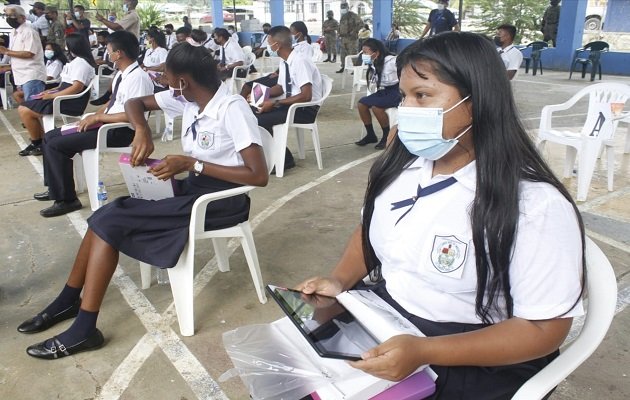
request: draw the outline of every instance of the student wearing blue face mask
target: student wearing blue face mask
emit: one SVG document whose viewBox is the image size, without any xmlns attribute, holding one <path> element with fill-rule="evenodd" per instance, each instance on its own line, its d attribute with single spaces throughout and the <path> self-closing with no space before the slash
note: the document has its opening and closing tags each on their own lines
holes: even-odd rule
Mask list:
<svg viewBox="0 0 630 400">
<path fill-rule="evenodd" d="M 312 58 L 314 53 L 313 47 L 311 45 L 312 41 L 308 33 L 308 29 L 303 21 L 296 21 L 291 24 L 289 28 L 292 36 L 293 50 L 299 53 L 303 53 L 305 57 Z"/>
<path fill-rule="evenodd" d="M 358 103 L 358 109 L 359 115 L 365 127 L 366 135 L 354 144 L 364 146 L 370 143 L 376 143 L 378 139 L 373 127 L 370 109 L 378 121 L 383 133 L 382 138 L 374 148 L 384 150 L 390 128 L 390 122 L 385 110 L 398 106 L 401 100 L 396 67 L 396 57 L 388 52 L 382 42 L 376 39 L 371 38 L 365 40 L 362 49 L 362 63 L 368 66 L 366 74 L 366 80 L 368 84 L 369 95 L 361 98 Z"/>
<path fill-rule="evenodd" d="M 397 335 L 363 354 L 361 360 L 349 364 L 382 379 L 401 381 L 422 365 L 429 364 L 437 374 L 437 391 L 430 399 L 510 399 L 520 386 L 554 359 L 571 326 L 572 318 L 583 314 L 582 297 L 584 286 L 584 229 L 579 212 L 569 193 L 542 159 L 520 121 L 502 61 L 488 38 L 472 33 L 446 32 L 408 46 L 397 58 L 403 100 L 399 109 L 398 133 L 371 167 L 360 226 L 356 229 L 342 257 L 328 277 L 309 279 L 296 286 L 302 292 L 335 295 L 360 283 L 369 274 L 377 284 L 369 287 L 421 330 L 426 336 Z"/>
</svg>

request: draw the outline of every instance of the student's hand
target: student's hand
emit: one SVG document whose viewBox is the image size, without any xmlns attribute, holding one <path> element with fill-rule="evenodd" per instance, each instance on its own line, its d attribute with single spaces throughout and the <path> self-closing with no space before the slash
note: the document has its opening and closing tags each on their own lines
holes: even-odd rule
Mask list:
<svg viewBox="0 0 630 400">
<path fill-rule="evenodd" d="M 275 72 L 272 73 L 267 76 L 270 78 L 277 78 L 279 74 Z"/>
<path fill-rule="evenodd" d="M 265 100 L 258 109 L 258 113 L 264 113 L 272 111 L 274 107 L 274 102 L 270 100 Z"/>
<path fill-rule="evenodd" d="M 131 156 L 131 166 L 138 166 L 144 164 L 146 159 L 153 153 L 154 147 L 150 130 L 146 130 L 142 127 L 137 127 L 134 136 L 134 138 L 131 144 L 132 149 Z"/>
<path fill-rule="evenodd" d="M 4 46 L 0 46 L 0 54 L 5 55 L 8 51 L 8 49 Z"/>
<path fill-rule="evenodd" d="M 77 129 L 78 132 L 83 132 L 87 130 L 90 127 L 98 123 L 98 117 L 96 114 L 92 114 L 82 119 L 78 122 Z"/>
<path fill-rule="evenodd" d="M 196 160 L 191 157 L 180 155 L 168 155 L 156 166 L 148 170 L 159 179 L 166 180 L 181 172 L 192 170 L 192 166 Z"/>
<path fill-rule="evenodd" d="M 409 335 L 399 335 L 393 337 L 374 348 L 369 350 L 362 354 L 362 360 L 352 362 L 348 363 L 353 367 L 361 370 L 376 377 L 392 381 L 399 381 L 405 378 L 426 362 L 421 359 L 421 351 L 425 338 Z"/>
<path fill-rule="evenodd" d="M 316 294 L 333 297 L 337 296 L 338 294 L 342 292 L 343 287 L 341 282 L 333 278 L 329 277 L 313 277 L 297 285 L 294 289 L 302 292 L 306 294 Z"/>
<path fill-rule="evenodd" d="M 44 100 L 51 100 L 55 98 L 56 96 L 55 97 L 56 92 L 52 93 L 45 91 L 46 92 L 42 92 L 42 96 L 41 99 Z"/>
</svg>

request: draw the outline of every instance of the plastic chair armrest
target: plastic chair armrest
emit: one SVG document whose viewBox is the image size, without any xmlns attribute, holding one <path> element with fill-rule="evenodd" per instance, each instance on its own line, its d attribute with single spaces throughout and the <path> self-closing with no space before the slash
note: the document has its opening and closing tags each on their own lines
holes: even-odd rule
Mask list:
<svg viewBox="0 0 630 400">
<path fill-rule="evenodd" d="M 75 99 L 82 97 L 87 91 L 91 89 L 92 84 L 91 83 L 84 87 L 82 91 L 76 94 L 58 96 L 53 99 L 53 116 L 56 117 L 61 115 L 60 109 L 60 105 L 61 101 Z"/>
<path fill-rule="evenodd" d="M 195 234 L 203 232 L 205 223 L 205 215 L 207 206 L 210 202 L 235 196 L 247 193 L 254 189 L 254 186 L 245 185 L 235 188 L 220 191 L 203 195 L 196 200 L 191 211 L 191 221 L 189 229 L 189 240 L 194 240 Z"/>
<path fill-rule="evenodd" d="M 107 147 L 107 132 L 112 129 L 127 127 L 133 130 L 133 126 L 129 123 L 125 122 L 119 122 L 117 123 L 111 123 L 105 124 L 99 127 L 97 134 L 97 139 L 96 150 Z"/>
<path fill-rule="evenodd" d="M 300 108 L 302 108 L 314 106 L 321 106 L 322 102 L 322 100 L 318 101 L 313 101 L 309 102 L 295 103 L 290 106 L 288 111 L 286 120 L 287 122 L 292 124 L 294 120 L 295 112 Z"/>
</svg>

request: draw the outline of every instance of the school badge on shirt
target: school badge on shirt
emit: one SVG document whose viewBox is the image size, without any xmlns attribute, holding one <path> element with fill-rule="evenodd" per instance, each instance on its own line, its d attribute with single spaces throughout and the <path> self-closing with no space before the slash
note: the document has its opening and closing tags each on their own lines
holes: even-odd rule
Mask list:
<svg viewBox="0 0 630 400">
<path fill-rule="evenodd" d="M 467 250 L 468 244 L 458 239 L 454 236 L 444 236 L 436 235 L 434 238 L 433 246 L 431 254 L 431 260 L 434 267 L 441 273 L 458 278 L 461 277 L 463 271 L 462 267 L 466 259 Z"/>
<path fill-rule="evenodd" d="M 200 132 L 197 137 L 197 143 L 200 148 L 204 150 L 214 150 L 215 146 L 215 137 L 214 133 L 208 132 Z"/>
</svg>

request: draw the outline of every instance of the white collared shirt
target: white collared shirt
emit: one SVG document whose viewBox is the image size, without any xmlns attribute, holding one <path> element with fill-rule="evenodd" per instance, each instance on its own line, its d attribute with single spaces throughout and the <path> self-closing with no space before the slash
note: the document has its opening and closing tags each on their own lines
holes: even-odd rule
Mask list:
<svg viewBox="0 0 630 400">
<path fill-rule="evenodd" d="M 392 204 L 416 196 L 418 183 L 424 188 L 450 177 L 442 175 L 432 176 L 433 162 L 419 158 L 403 171 L 400 176 L 376 198 L 374 213 L 371 221 L 370 240 L 377 256 L 382 263 L 382 270 L 390 295 L 408 311 L 425 319 L 442 322 L 482 323 L 475 313 L 475 304 L 477 280 L 475 252 L 470 221 L 470 212 L 476 189 L 476 162 L 472 162 L 453 174 L 457 182 L 446 188 L 418 199 L 412 209 L 396 224 L 399 218 L 410 209 L 408 205 L 392 211 Z M 572 308 L 580 293 L 582 264 L 580 232 L 575 212 L 569 202 L 550 184 L 522 181 L 519 186 L 519 218 L 510 267 L 510 282 L 515 316 L 532 320 L 577 316 L 583 313 L 581 302 Z M 492 311 L 491 315 L 497 323 L 507 317 Z M 505 305 L 502 296 L 498 304 Z"/>
<path fill-rule="evenodd" d="M 323 95 L 322 81 L 321 74 L 313 62 L 311 57 L 306 56 L 303 52 L 297 52 L 293 50 L 285 62 L 280 62 L 279 67 L 278 84 L 281 85 L 285 94 L 287 93 L 286 80 L 285 63 L 288 64 L 289 70 L 291 90 L 291 96 L 301 93 L 301 87 L 309 83 L 312 85 L 312 97 L 310 101 L 317 101 L 321 99 Z M 281 98 L 287 97 L 283 95 L 278 97 Z"/>
<path fill-rule="evenodd" d="M 55 59 L 57 60 L 47 60 L 46 67 L 46 71 L 47 77 L 51 77 L 52 79 L 56 79 L 60 78 L 60 75 L 63 69 L 64 65 L 59 59 Z"/>
<path fill-rule="evenodd" d="M 176 42 L 177 44 L 176 33 L 174 32 L 173 31 L 170 35 L 166 35 L 166 39 L 167 49 L 171 51 L 172 47 Z"/>
<path fill-rule="evenodd" d="M 497 49 L 505 66 L 507 71 L 515 70 L 519 69 L 522 62 L 523 58 L 521 51 L 512 44 L 502 49 L 500 48 Z"/>
<path fill-rule="evenodd" d="M 145 67 L 151 67 L 158 66 L 165 63 L 166 59 L 168 55 L 168 51 L 162 47 L 158 47 L 154 49 L 152 48 L 147 49 L 145 55 L 143 63 Z"/>
<path fill-rule="evenodd" d="M 396 63 L 396 56 L 387 55 L 384 60 L 383 71 L 382 69 L 380 87 L 381 88 L 392 86 L 399 82 L 398 77 Z M 378 78 L 375 73 L 371 75 L 371 79 L 375 84 L 378 82 Z M 375 71 L 374 67 L 370 66 L 374 72 Z"/>
<path fill-rule="evenodd" d="M 297 43 L 293 47 L 293 51 L 296 52 L 300 53 L 305 55 L 305 57 L 312 58 L 314 54 L 314 51 L 312 46 L 305 40 L 302 41 Z"/>
<path fill-rule="evenodd" d="M 225 52 L 225 65 L 233 64 L 239 61 L 245 62 L 245 57 L 243 52 L 237 41 L 233 40 L 231 37 L 221 48 L 221 52 Z M 222 60 L 222 54 L 220 54 L 219 61 Z"/>
<path fill-rule="evenodd" d="M 11 67 L 14 80 L 16 85 L 22 85 L 29 81 L 36 80 L 45 81 L 47 76 L 44 61 L 43 51 L 39 34 L 32 28 L 31 24 L 25 22 L 16 29 L 13 29 L 10 40 L 10 50 L 15 51 L 26 51 L 35 55 L 31 58 L 27 59 L 15 57 L 11 57 Z"/>
<path fill-rule="evenodd" d="M 70 62 L 63 66 L 63 69 L 60 75 L 61 81 L 71 84 L 75 81 L 79 81 L 85 86 L 89 85 L 95 75 L 94 68 L 86 61 L 80 57 L 76 57 Z"/>
<path fill-rule="evenodd" d="M 241 95 L 230 95 L 228 88 L 223 82 L 212 99 L 200 113 L 198 104 L 190 102 L 181 102 L 174 98 L 169 91 L 162 91 L 154 95 L 157 105 L 170 117 L 182 116 L 182 147 L 185 153 L 199 160 L 226 166 L 241 166 L 245 164 L 239 152 L 254 143 L 262 146 L 257 120 L 246 101 Z M 191 127 L 194 122 L 197 133 L 195 139 Z"/>
<path fill-rule="evenodd" d="M 122 75 L 122 79 L 119 87 L 116 93 L 116 97 L 114 105 L 109 109 L 108 114 L 112 114 L 124 112 L 124 105 L 127 100 L 133 98 L 146 96 L 152 94 L 154 90 L 154 86 L 152 81 L 147 73 L 139 67 L 137 62 L 134 62 L 122 72 L 118 70 L 113 79 L 113 85 L 115 85 L 120 75 Z"/>
<path fill-rule="evenodd" d="M 49 25 L 48 21 L 45 17 L 46 15 L 45 13 L 39 16 L 39 17 L 32 15 L 34 17 L 32 20 L 30 19 L 32 25 L 31 26 L 37 31 L 39 31 L 40 35 L 45 37 L 48 35 Z"/>
</svg>

